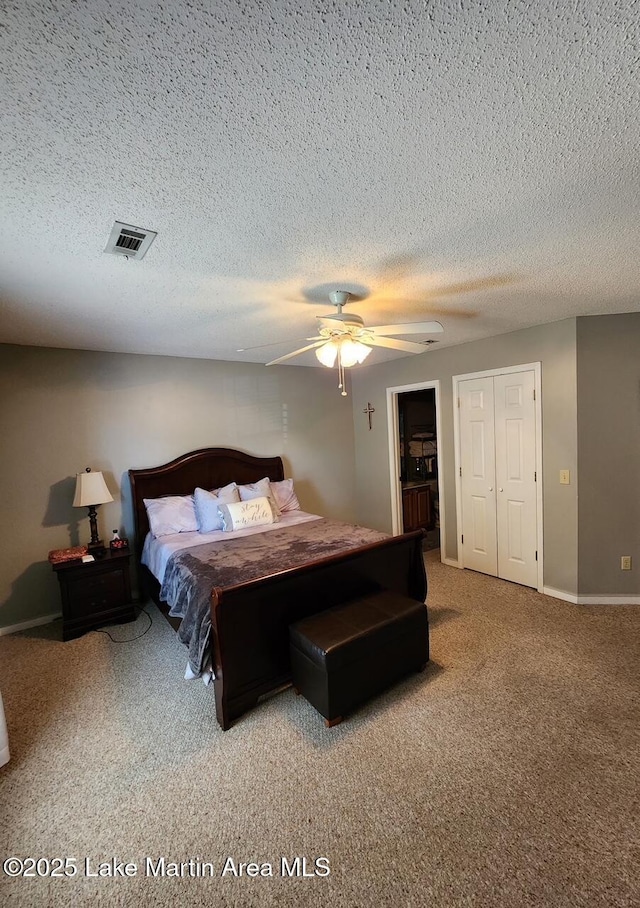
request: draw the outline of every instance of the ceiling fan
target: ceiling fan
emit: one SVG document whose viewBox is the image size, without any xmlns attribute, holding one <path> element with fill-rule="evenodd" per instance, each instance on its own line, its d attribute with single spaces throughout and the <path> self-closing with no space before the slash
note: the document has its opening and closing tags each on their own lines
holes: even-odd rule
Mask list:
<svg viewBox="0 0 640 908">
<path fill-rule="evenodd" d="M 416 354 L 425 352 L 424 344 L 395 339 L 391 335 L 403 335 L 433 333 L 439 333 L 444 330 L 442 324 L 436 321 L 366 327 L 362 318 L 357 314 L 343 312 L 343 308 L 349 301 L 351 294 L 347 291 L 337 290 L 330 293 L 329 297 L 331 302 L 337 309 L 337 314 L 318 317 L 319 322 L 318 335 L 308 338 L 312 343 L 271 361 L 267 365 L 279 364 L 312 349 L 316 349 L 316 356 L 321 363 L 331 369 L 337 362 L 339 374 L 339 386 L 344 397 L 347 393 L 344 387 L 344 369 L 363 362 L 373 347 L 381 347 Z"/>
</svg>

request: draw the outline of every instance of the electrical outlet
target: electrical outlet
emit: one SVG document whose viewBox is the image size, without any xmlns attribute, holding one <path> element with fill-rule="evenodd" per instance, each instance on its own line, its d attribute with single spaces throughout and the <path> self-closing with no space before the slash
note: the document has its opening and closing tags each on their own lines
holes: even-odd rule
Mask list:
<svg viewBox="0 0 640 908">
<path fill-rule="evenodd" d="M 632 570 L 632 556 L 621 556 L 621 570 L 628 571 Z"/>
<path fill-rule="evenodd" d="M 570 484 L 570 470 L 560 470 L 560 478 L 559 480 L 560 484 Z"/>
</svg>

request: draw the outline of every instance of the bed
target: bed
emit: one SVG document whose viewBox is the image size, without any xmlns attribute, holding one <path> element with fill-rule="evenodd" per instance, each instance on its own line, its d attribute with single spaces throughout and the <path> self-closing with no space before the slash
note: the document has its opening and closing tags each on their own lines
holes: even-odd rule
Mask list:
<svg viewBox="0 0 640 908">
<path fill-rule="evenodd" d="M 300 546 L 292 565 L 274 540 L 302 536 L 291 519 L 269 529 L 278 531 L 265 538 L 273 553 L 271 565 L 262 558 L 258 575 L 246 580 L 237 576 L 230 582 L 218 582 L 210 567 L 197 582 L 206 590 L 207 649 L 213 666 L 216 716 L 223 731 L 262 698 L 290 683 L 288 628 L 290 623 L 351 599 L 387 588 L 422 602 L 426 601 L 427 584 L 422 548 L 423 531 L 392 537 L 304 513 L 298 522 L 306 524 L 313 536 L 341 540 L 332 554 L 323 545 Z M 227 448 L 206 448 L 188 453 L 156 468 L 129 470 L 134 512 L 137 562 L 142 592 L 147 592 L 179 632 L 187 625 L 189 616 L 171 617 L 168 603 L 162 599 L 163 578 L 154 575 L 141 561 L 149 533 L 149 520 L 144 500 L 191 495 L 196 488 L 219 489 L 230 483 L 250 484 L 267 477 L 275 484 L 284 481 L 284 469 L 281 457 L 259 457 Z M 183 555 L 170 557 L 166 571 L 179 559 L 193 566 L 206 550 L 219 566 L 228 552 L 257 546 L 253 535 L 253 542 L 238 540 L 185 549 Z M 307 552 L 321 552 L 320 556 L 304 556 Z M 374 541 L 362 543 L 372 533 Z"/>
</svg>

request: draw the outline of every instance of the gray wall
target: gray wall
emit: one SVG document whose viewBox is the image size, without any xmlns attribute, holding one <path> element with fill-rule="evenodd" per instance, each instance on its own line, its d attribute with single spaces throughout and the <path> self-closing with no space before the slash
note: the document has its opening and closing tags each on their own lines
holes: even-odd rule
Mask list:
<svg viewBox="0 0 640 908">
<path fill-rule="evenodd" d="M 577 522 L 576 326 L 575 318 L 453 347 L 429 349 L 424 355 L 406 357 L 353 371 L 357 513 L 360 522 L 387 531 L 392 529 L 386 400 L 386 388 L 439 379 L 442 434 L 439 438 L 439 453 L 444 473 L 446 538 L 443 544 L 443 555 L 457 560 L 457 539 L 454 460 L 452 377 L 456 375 L 539 361 L 542 365 L 544 580 L 546 586 L 576 595 L 578 573 Z M 369 431 L 366 416 L 361 412 L 369 400 L 374 407 L 373 429 Z M 560 469 L 570 469 L 573 480 L 570 486 L 561 486 L 558 481 Z"/>
<path fill-rule="evenodd" d="M 352 370 L 351 396 L 343 399 L 336 390 L 334 370 L 249 365 L 176 358 L 127 355 L 0 345 L 0 423 L 2 430 L 0 485 L 5 523 L 0 559 L 0 628 L 59 611 L 58 585 L 46 559 L 49 550 L 89 540 L 86 512 L 71 507 L 76 472 L 87 466 L 104 471 L 116 501 L 99 509 L 99 528 L 104 537 L 115 526 L 133 535 L 127 469 L 160 464 L 191 449 L 212 445 L 230 446 L 261 455 L 281 454 L 305 509 L 391 531 L 386 388 L 439 379 L 442 431 L 439 441 L 444 472 L 446 519 L 445 557 L 457 559 L 453 424 L 452 375 L 538 361 L 542 362 L 543 464 L 545 586 L 573 594 L 637 594 L 640 556 L 640 313 L 625 315 L 570 319 L 451 348 L 432 348 L 422 355 Z M 622 573 L 619 568 L 621 554 L 632 554 L 635 570 Z M 371 432 L 363 410 L 369 400 L 376 409 Z M 571 470 L 572 484 L 563 487 L 558 481 L 559 469 Z"/>
<path fill-rule="evenodd" d="M 640 312 L 621 315 L 584 317 L 577 320 L 578 438 L 579 462 L 579 591 L 584 594 L 639 594 L 638 574 L 640 567 Z M 631 555 L 633 569 L 629 572 L 620 571 L 620 555 Z"/>
<path fill-rule="evenodd" d="M 88 466 L 104 472 L 115 501 L 98 509 L 98 526 L 103 539 L 116 526 L 132 537 L 133 529 L 127 469 L 159 465 L 187 451 L 206 446 L 229 446 L 259 455 L 283 455 L 287 476 L 293 476 L 303 509 L 348 521 L 355 520 L 353 419 L 350 398 L 343 398 L 336 392 L 333 372 L 317 368 L 264 366 L 167 357 L 144 356 L 0 345 L 0 425 L 2 429 L 0 488 L 4 519 L 0 560 L 0 628 L 60 611 L 58 584 L 47 560 L 49 550 L 89 541 L 87 510 L 71 507 L 76 474 Z"/>
</svg>

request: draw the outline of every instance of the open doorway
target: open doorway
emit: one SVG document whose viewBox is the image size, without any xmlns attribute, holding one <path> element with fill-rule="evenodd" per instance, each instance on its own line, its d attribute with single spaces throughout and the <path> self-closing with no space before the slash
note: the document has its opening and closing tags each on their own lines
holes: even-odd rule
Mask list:
<svg viewBox="0 0 640 908">
<path fill-rule="evenodd" d="M 407 532 L 421 528 L 425 533 L 424 550 L 440 548 L 442 527 L 441 522 L 440 475 L 438 445 L 439 424 L 438 403 L 438 382 L 432 382 L 416 386 L 388 389 L 390 396 L 390 443 L 392 482 L 392 506 L 394 522 L 394 532 Z"/>
</svg>

